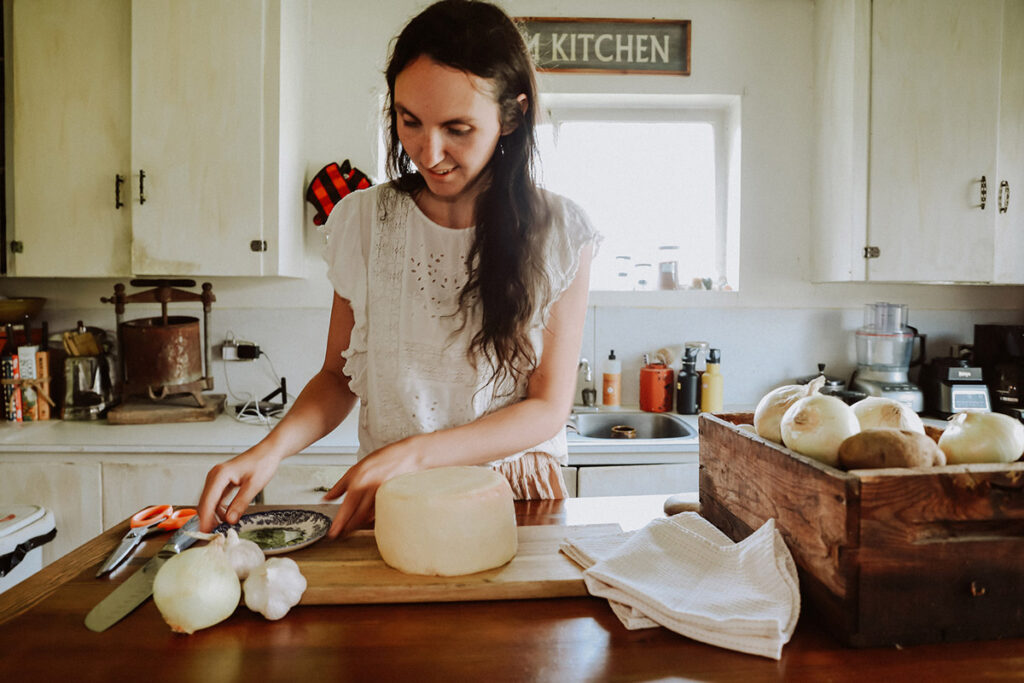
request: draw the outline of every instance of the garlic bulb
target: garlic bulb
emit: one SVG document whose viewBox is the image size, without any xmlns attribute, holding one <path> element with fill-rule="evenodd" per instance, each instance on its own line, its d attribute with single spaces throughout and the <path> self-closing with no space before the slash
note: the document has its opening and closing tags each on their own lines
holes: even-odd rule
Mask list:
<svg viewBox="0 0 1024 683">
<path fill-rule="evenodd" d="M 910 407 L 893 399 L 882 397 L 867 397 L 853 404 L 852 408 L 858 419 L 861 430 L 877 428 L 892 428 L 917 432 L 923 434 L 925 433 L 923 421 Z"/>
<path fill-rule="evenodd" d="M 166 623 L 176 632 L 190 634 L 197 630 L 209 627 L 229 617 L 238 605 L 241 592 L 240 582 L 226 554 L 224 537 L 218 535 L 208 545 L 189 549 L 172 557 L 159 569 L 153 584 L 153 599 Z"/>
<path fill-rule="evenodd" d="M 837 466 L 839 446 L 844 440 L 860 431 L 860 426 L 857 418 L 851 407 L 841 400 L 831 395 L 815 394 L 800 399 L 788 408 L 781 421 L 780 426 L 783 442 L 788 448 L 832 466 Z"/>
<path fill-rule="evenodd" d="M 229 528 L 226 533 L 225 550 L 231 564 L 240 580 L 246 579 L 252 571 L 262 565 L 265 560 L 265 556 L 261 548 L 254 541 L 239 538 L 237 531 L 233 528 Z"/>
<path fill-rule="evenodd" d="M 295 561 L 289 558 L 271 558 L 250 573 L 249 577 L 244 582 L 244 599 L 247 607 L 262 614 L 268 620 L 276 620 L 285 616 L 291 608 L 298 603 L 307 586 L 307 582 Z"/>
<path fill-rule="evenodd" d="M 995 413 L 965 412 L 953 415 L 938 441 L 939 448 L 946 454 L 948 464 L 981 463 L 1005 463 L 1017 460 L 1024 451 L 1024 426 L 1016 419 L 1004 414 Z"/>
<path fill-rule="evenodd" d="M 252 541 L 240 538 L 234 528 L 229 528 L 224 536 L 216 533 L 207 533 L 195 531 L 185 532 L 190 536 L 202 540 L 211 541 L 219 537 L 224 538 L 224 549 L 228 559 L 240 580 L 244 580 L 252 570 L 264 563 L 265 556 L 259 545 Z"/>
<path fill-rule="evenodd" d="M 825 377 L 821 375 L 805 385 L 785 385 L 777 388 L 765 395 L 759 402 L 755 410 L 753 423 L 756 432 L 759 436 L 777 443 L 783 443 L 780 427 L 781 420 L 787 409 L 800 398 L 817 393 L 825 383 Z"/>
</svg>

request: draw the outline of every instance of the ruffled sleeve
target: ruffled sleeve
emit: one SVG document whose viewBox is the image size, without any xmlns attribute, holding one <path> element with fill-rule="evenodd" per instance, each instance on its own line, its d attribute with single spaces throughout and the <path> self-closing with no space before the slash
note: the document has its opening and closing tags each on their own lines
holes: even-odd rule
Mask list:
<svg viewBox="0 0 1024 683">
<path fill-rule="evenodd" d="M 323 229 L 327 239 L 323 253 L 328 269 L 328 278 L 338 296 L 350 302 L 354 318 L 349 347 L 341 355 L 346 361 L 344 373 L 350 378 L 350 389 L 361 398 L 365 398 L 367 359 L 367 304 L 369 261 L 372 228 L 376 207 L 376 187 L 347 195 L 331 213 Z"/>
<path fill-rule="evenodd" d="M 573 282 L 579 269 L 581 254 L 585 246 L 592 245 L 595 255 L 602 237 L 594 228 L 584 210 L 575 202 L 554 193 L 549 193 L 548 198 L 554 224 L 551 236 L 551 246 L 547 263 L 548 275 L 551 286 L 551 297 L 543 312 L 543 320 L 546 321 L 551 306 Z"/>
</svg>

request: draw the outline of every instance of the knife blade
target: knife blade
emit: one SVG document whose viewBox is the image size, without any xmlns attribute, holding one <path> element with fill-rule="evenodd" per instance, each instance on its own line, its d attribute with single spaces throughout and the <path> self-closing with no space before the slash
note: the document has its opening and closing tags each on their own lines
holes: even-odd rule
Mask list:
<svg viewBox="0 0 1024 683">
<path fill-rule="evenodd" d="M 118 586 L 89 612 L 85 619 L 86 627 L 95 632 L 102 632 L 122 619 L 147 600 L 152 593 L 154 577 L 167 560 L 192 545 L 197 540 L 187 532 L 198 530 L 199 519 L 197 514 L 171 537 L 155 556 L 148 561 L 142 568 Z"/>
</svg>

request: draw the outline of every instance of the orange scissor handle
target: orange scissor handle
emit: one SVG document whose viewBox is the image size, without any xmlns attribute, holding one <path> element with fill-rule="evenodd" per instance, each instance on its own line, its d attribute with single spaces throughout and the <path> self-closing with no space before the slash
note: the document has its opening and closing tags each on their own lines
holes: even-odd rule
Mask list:
<svg viewBox="0 0 1024 683">
<path fill-rule="evenodd" d="M 130 522 L 131 527 L 149 526 L 159 521 L 166 519 L 172 514 L 173 508 L 170 504 L 162 505 L 148 507 L 132 516 Z"/>
<path fill-rule="evenodd" d="M 167 519 L 157 525 L 158 529 L 169 530 L 175 530 L 179 529 L 193 517 L 198 513 L 195 509 L 178 509 L 172 513 Z"/>
<path fill-rule="evenodd" d="M 174 510 L 170 504 L 151 506 L 133 515 L 130 521 L 130 527 L 139 527 L 156 525 L 157 528 L 165 530 L 173 530 L 181 528 L 190 518 L 197 514 L 196 509 L 184 509 Z"/>
</svg>

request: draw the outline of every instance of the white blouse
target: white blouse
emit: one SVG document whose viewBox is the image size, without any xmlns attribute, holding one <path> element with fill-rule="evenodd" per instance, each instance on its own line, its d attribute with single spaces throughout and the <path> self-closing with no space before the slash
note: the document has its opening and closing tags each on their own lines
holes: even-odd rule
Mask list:
<svg viewBox="0 0 1024 683">
<path fill-rule="evenodd" d="M 462 330 L 457 298 L 468 277 L 467 261 L 474 230 L 445 228 L 429 219 L 409 196 L 386 184 L 349 194 L 332 212 L 323 229 L 327 237 L 324 257 L 328 265 L 328 277 L 338 295 L 350 302 L 355 319 L 349 348 L 342 353 L 351 389 L 360 398 L 358 458 L 408 436 L 459 426 L 526 397 L 527 379 L 514 386 L 508 379 L 499 391 L 487 383 L 491 366 L 481 359 L 475 368 L 466 355 L 468 344 L 480 326 L 479 313 L 473 311 Z M 568 199 L 548 192 L 553 218 L 559 224 L 552 232 L 547 268 L 554 302 L 571 283 L 576 275 L 583 246 L 600 241 L 582 210 Z M 551 439 L 500 460 L 512 460 L 526 452 L 541 451 L 566 465 L 568 453 L 563 430 Z M 551 304 L 536 314 L 529 333 L 539 362 L 542 355 L 542 332 Z"/>
</svg>

